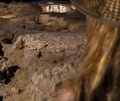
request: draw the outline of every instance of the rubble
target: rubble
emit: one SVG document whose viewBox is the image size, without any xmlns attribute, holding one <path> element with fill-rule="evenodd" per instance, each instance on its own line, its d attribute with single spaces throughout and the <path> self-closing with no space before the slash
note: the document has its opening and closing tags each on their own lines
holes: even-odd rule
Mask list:
<svg viewBox="0 0 120 101">
<path fill-rule="evenodd" d="M 15 73 L 13 78 L 12 78 L 10 83 L 8 83 L 9 89 L 5 87 L 6 89 L 6 93 L 10 95 L 11 96 L 5 98 L 5 94 L 1 93 L 0 94 L 5 99 L 4 101 L 14 101 L 14 100 L 17 95 L 17 101 L 21 101 L 20 100 L 24 101 L 28 100 L 28 98 L 32 101 L 44 101 L 45 99 L 48 101 L 55 101 L 55 97 L 58 87 L 57 85 L 61 82 L 65 80 L 70 78 L 72 76 L 77 72 L 79 62 L 83 52 L 84 52 L 86 42 L 83 35 L 75 33 L 57 33 L 53 32 L 55 33 L 35 33 L 37 34 L 19 36 L 14 44 L 8 44 L 3 46 L 4 53 L 4 57 L 7 57 L 10 62 L 10 64 L 15 64 L 13 65 L 19 66 L 19 68 Z M 0 89 L 3 90 L 3 86 L 1 86 Z M 18 89 L 23 89 L 22 91 L 16 90 Z M 9 66 L 5 67 L 3 68 L 9 68 Z M 11 92 L 10 88 L 11 89 L 13 90 Z"/>
<path fill-rule="evenodd" d="M 0 74 L 0 100 L 3 101 L 55 101 L 55 97 L 59 88 L 60 88 L 63 81 L 69 79 L 77 73 L 83 52 L 84 53 L 87 41 L 83 29 L 85 27 L 85 23 L 77 21 L 79 19 L 73 20 L 74 16 L 75 18 L 74 14 L 51 14 L 40 14 L 39 10 L 37 10 L 29 4 L 18 3 L 18 4 L 14 3 L 10 4 L 0 4 L 0 18 Z M 40 18 L 36 20 L 36 16 Z M 69 17 L 68 19 L 68 15 L 70 15 Z M 23 7 L 25 10 L 24 12 Z M 26 9 L 31 8 L 28 10 Z M 74 23 L 77 22 L 77 24 Z"/>
</svg>

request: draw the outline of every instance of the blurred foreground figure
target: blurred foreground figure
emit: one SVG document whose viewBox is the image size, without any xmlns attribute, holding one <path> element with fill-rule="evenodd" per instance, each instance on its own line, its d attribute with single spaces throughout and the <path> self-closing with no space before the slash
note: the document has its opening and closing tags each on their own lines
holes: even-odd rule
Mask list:
<svg viewBox="0 0 120 101">
<path fill-rule="evenodd" d="M 83 58 L 82 63 L 80 66 L 79 73 L 74 78 L 70 80 L 65 82 L 62 88 L 58 93 L 58 95 L 56 99 L 56 101 L 120 101 L 120 0 L 72 0 L 73 4 L 77 7 L 77 9 L 83 13 L 87 16 L 88 16 L 87 28 L 88 46 L 85 54 Z"/>
</svg>

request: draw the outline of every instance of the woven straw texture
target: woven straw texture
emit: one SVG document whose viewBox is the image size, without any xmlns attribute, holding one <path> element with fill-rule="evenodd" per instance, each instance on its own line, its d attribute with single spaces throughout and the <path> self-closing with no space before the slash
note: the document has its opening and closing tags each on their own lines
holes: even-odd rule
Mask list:
<svg viewBox="0 0 120 101">
<path fill-rule="evenodd" d="M 120 28 L 120 0 L 72 0 L 73 4 L 75 4 L 75 5 L 78 9 L 79 10 L 85 14 L 89 16 L 89 15 L 98 19 L 107 23 L 112 24 L 118 27 L 119 26 Z"/>
</svg>

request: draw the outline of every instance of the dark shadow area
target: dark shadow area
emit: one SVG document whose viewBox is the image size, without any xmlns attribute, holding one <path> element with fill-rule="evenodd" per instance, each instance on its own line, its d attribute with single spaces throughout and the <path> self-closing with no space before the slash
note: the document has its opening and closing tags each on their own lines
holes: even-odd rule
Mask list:
<svg viewBox="0 0 120 101">
<path fill-rule="evenodd" d="M 8 39 L 4 39 L 0 41 L 4 42 L 2 43 L 8 44 L 12 44 L 12 40 Z"/>
<path fill-rule="evenodd" d="M 4 56 L 4 51 L 2 50 L 2 46 L 0 42 L 0 56 Z"/>
<path fill-rule="evenodd" d="M 42 56 L 42 53 L 40 51 L 37 56 L 39 58 L 43 57 Z"/>
<path fill-rule="evenodd" d="M 2 71 L 0 71 L 0 83 L 6 84 L 10 83 L 11 79 L 12 77 L 13 79 L 15 72 L 18 71 L 16 70 L 20 68 L 16 65 L 10 67 L 6 69 L 5 69 Z"/>
<path fill-rule="evenodd" d="M 1 95 L 0 97 L 0 101 L 3 101 L 3 97 Z"/>
<path fill-rule="evenodd" d="M 4 36 L 4 37 L 1 41 L 5 44 L 12 44 L 12 40 L 14 39 L 14 34 L 7 32 L 9 33 L 5 33 Z"/>
</svg>

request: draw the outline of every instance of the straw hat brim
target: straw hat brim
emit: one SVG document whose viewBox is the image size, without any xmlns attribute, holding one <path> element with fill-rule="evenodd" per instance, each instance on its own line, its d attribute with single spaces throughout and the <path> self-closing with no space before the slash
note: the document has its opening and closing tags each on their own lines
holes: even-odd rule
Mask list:
<svg viewBox="0 0 120 101">
<path fill-rule="evenodd" d="M 71 0 L 72 3 L 76 6 L 77 10 L 86 15 L 87 16 L 89 16 L 101 21 L 101 22 L 111 25 L 111 26 L 120 27 L 120 7 L 119 9 L 120 3 L 119 4 L 117 11 L 118 12 L 111 11 L 112 12 L 108 11 L 110 12 L 107 11 L 107 13 L 103 12 L 105 13 L 101 13 L 105 7 L 106 8 L 110 9 L 108 7 L 110 6 L 104 7 L 106 5 L 99 4 L 99 8 L 95 8 L 95 4 L 94 2 L 92 6 L 92 2 L 96 1 L 94 0 L 93 0 L 90 2 L 87 3 L 89 4 L 84 4 L 86 3 L 85 0 Z M 101 0 L 100 0 L 96 3 L 99 3 L 100 1 L 104 2 Z M 114 14 L 116 15 L 114 17 L 113 13 Z M 89 1 L 91 0 L 87 0 Z M 101 12 L 100 10 L 101 8 Z M 108 9 L 104 9 L 106 10 Z"/>
</svg>

